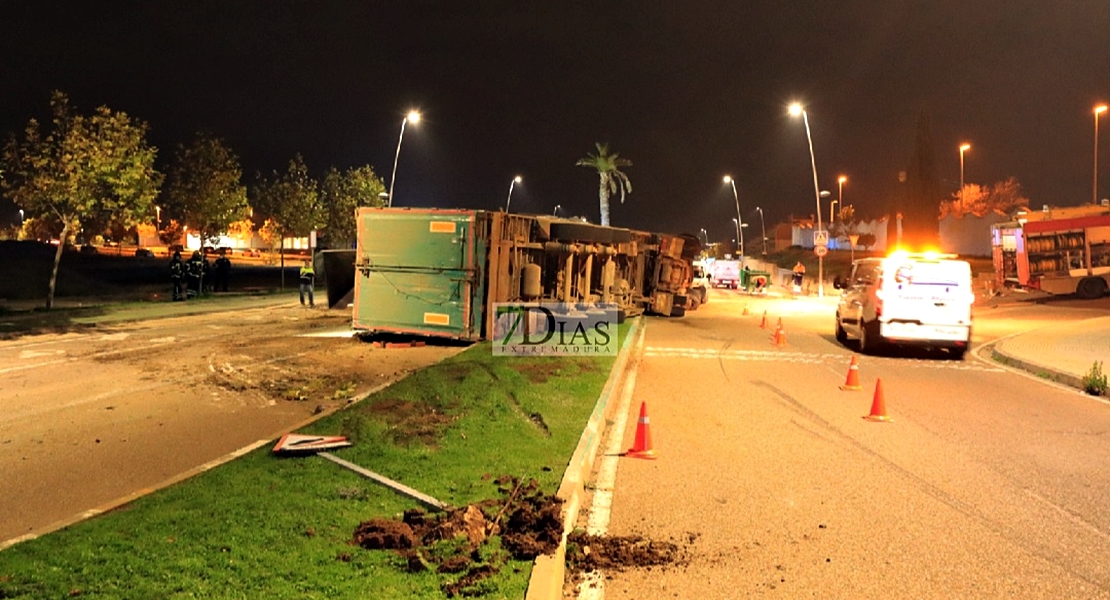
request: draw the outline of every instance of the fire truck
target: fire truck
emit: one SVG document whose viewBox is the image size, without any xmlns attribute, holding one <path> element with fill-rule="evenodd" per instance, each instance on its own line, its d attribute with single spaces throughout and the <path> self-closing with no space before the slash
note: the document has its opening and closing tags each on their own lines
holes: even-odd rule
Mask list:
<svg viewBox="0 0 1110 600">
<path fill-rule="evenodd" d="M 1014 221 L 995 224 L 991 229 L 993 262 L 998 286 L 1015 286 L 1040 290 L 1054 294 L 1072 294 L 1085 299 L 1102 297 L 1110 287 L 1110 206 L 1087 206 L 1066 208 L 1045 208 L 1041 211 L 1017 211 Z"/>
</svg>

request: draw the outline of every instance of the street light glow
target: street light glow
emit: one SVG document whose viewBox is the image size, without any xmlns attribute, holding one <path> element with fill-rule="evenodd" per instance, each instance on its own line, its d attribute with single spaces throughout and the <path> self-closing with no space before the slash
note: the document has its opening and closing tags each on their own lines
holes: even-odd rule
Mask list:
<svg viewBox="0 0 1110 600">
<path fill-rule="evenodd" d="M 387 206 L 392 206 L 392 201 L 394 197 L 394 188 L 397 166 L 406 123 L 418 124 L 421 118 L 421 114 L 415 110 L 411 110 L 402 121 L 395 158 L 390 184 L 387 201 Z"/>
<path fill-rule="evenodd" d="M 732 219 L 736 225 L 737 237 L 740 240 L 738 248 L 741 262 L 741 267 L 743 267 L 744 259 L 745 255 L 744 250 L 743 233 L 742 229 L 743 225 L 735 182 L 728 174 L 723 179 L 724 183 L 731 185 L 736 205 L 737 218 Z"/>
<path fill-rule="evenodd" d="M 971 146 L 970 144 L 966 143 L 963 144 L 959 146 L 959 151 L 964 152 L 970 150 Z"/>
<path fill-rule="evenodd" d="M 506 204 L 505 211 L 508 212 L 512 194 L 513 189 L 516 184 L 521 182 L 523 178 L 519 175 L 516 175 L 511 182 L 509 190 Z"/>
<path fill-rule="evenodd" d="M 1099 114 L 1103 112 L 1107 111 L 1108 107 L 1107 105 L 1101 105 L 1094 108 L 1094 114 Z"/>
<path fill-rule="evenodd" d="M 806 131 L 807 139 L 811 161 L 816 204 L 817 232 L 824 232 L 821 213 L 821 194 L 819 187 L 812 137 L 808 120 L 808 115 L 800 103 L 790 104 L 789 111 L 792 116 L 802 116 Z M 818 275 L 818 296 L 824 298 L 823 273 L 823 255 L 818 255 L 819 268 Z"/>
</svg>

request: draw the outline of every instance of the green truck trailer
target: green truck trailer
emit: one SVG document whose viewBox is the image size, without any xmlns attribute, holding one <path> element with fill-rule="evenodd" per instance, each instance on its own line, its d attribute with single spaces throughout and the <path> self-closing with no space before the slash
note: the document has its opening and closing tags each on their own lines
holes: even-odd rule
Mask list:
<svg viewBox="0 0 1110 600">
<path fill-rule="evenodd" d="M 687 308 L 686 292 L 692 278 L 691 260 L 699 250 L 696 238 L 593 225 L 576 220 L 493 211 L 397 208 L 360 208 L 357 213 L 358 241 L 354 259 L 353 328 L 364 333 L 399 333 L 474 341 L 491 336 L 493 305 L 508 302 L 585 304 L 597 303 L 616 304 L 622 318 L 646 313 L 681 317 Z"/>
</svg>

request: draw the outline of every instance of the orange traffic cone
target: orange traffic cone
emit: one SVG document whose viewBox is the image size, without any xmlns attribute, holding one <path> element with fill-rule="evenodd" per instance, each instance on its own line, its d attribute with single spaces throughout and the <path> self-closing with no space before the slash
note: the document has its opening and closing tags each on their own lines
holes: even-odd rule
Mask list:
<svg viewBox="0 0 1110 600">
<path fill-rule="evenodd" d="M 778 347 L 782 347 L 786 345 L 786 335 L 781 324 L 781 320 L 780 318 L 779 323 L 772 337 L 773 344 Z"/>
<path fill-rule="evenodd" d="M 766 309 L 763 314 L 761 322 L 759 326 L 762 330 L 767 328 L 767 322 Z"/>
<path fill-rule="evenodd" d="M 862 418 L 872 421 L 889 422 L 893 419 L 886 414 L 885 402 L 881 385 L 881 379 L 877 379 L 876 384 L 873 402 L 870 415 Z"/>
<path fill-rule="evenodd" d="M 742 314 L 745 316 L 750 314 L 749 310 L 748 305 L 745 304 L 743 308 L 743 310 Z"/>
<path fill-rule="evenodd" d="M 657 457 L 653 448 L 652 437 L 650 427 L 650 420 L 647 414 L 646 402 L 641 404 L 634 445 L 624 454 L 629 457 L 647 459 L 656 459 Z"/>
<path fill-rule="evenodd" d="M 846 381 L 843 385 L 839 386 L 841 390 L 850 391 L 858 391 L 862 390 L 859 380 L 859 373 L 858 360 L 856 355 L 852 355 L 847 376 Z"/>
</svg>

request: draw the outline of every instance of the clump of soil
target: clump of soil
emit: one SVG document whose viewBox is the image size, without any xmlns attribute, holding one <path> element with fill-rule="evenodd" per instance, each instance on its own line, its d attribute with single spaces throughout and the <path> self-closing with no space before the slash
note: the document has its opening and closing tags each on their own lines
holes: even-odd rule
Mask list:
<svg viewBox="0 0 1110 600">
<path fill-rule="evenodd" d="M 431 570 L 450 577 L 441 586 L 448 597 L 481 595 L 485 593 L 484 582 L 499 572 L 509 559 L 530 560 L 540 555 L 553 553 L 561 542 L 562 528 L 560 514 L 562 501 L 555 496 L 543 494 L 534 478 L 526 483 L 514 477 L 502 476 L 497 479 L 502 498 L 489 500 L 440 513 L 431 514 L 419 509 L 406 510 L 401 520 L 375 519 L 361 523 L 354 532 L 353 543 L 367 549 L 395 551 L 403 558 L 409 571 Z M 500 535 L 502 552 L 489 551 L 487 544 L 490 537 Z"/>
<path fill-rule="evenodd" d="M 640 536 L 594 536 L 581 531 L 576 531 L 567 536 L 566 563 L 568 571 L 574 578 L 588 572 L 598 570 L 609 570 L 622 571 L 632 568 L 649 568 L 659 566 L 680 565 L 688 563 L 688 556 L 685 548 L 671 541 L 657 541 L 646 539 Z M 691 536 L 687 541 L 692 542 L 695 538 Z"/>
</svg>

